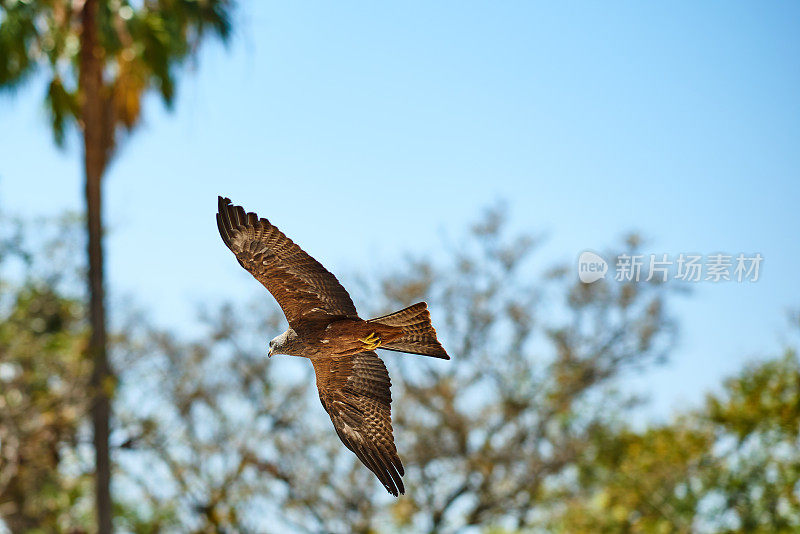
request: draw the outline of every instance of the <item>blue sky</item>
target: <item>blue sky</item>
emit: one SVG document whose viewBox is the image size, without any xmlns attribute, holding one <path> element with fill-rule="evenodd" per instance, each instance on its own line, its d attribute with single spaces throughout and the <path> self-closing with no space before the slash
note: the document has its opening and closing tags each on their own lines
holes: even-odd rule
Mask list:
<svg viewBox="0 0 800 534">
<path fill-rule="evenodd" d="M 182 77 L 175 109 L 168 113 L 156 98 L 149 99 L 142 127 L 125 142 L 106 179 L 107 257 L 112 300 L 131 294 L 162 322 L 188 329 L 198 303 L 227 296 L 243 300 L 262 289 L 240 269 L 220 243 L 213 220 L 217 194 L 223 194 L 270 219 L 336 273 L 373 272 L 408 253 L 433 253 L 446 235 L 458 236 L 484 207 L 505 198 L 513 228 L 549 236 L 538 256 L 543 266 L 574 260 L 583 249 L 605 249 L 631 229 L 646 235 L 645 253 L 762 253 L 762 278 L 755 284 L 698 284 L 692 296 L 674 303 L 683 332 L 671 363 L 631 383 L 652 394 L 651 412 L 659 416 L 690 405 L 749 358 L 777 351 L 786 335 L 786 309 L 800 306 L 798 231 L 800 227 L 800 3 L 607 3 L 453 2 L 387 3 L 251 2 L 241 5 L 231 46 L 208 45 Z M 65 152 L 54 148 L 42 106 L 43 82 L 35 79 L 15 94 L 0 94 L 0 205 L 6 213 L 42 215 L 83 208 L 79 143 L 73 138 Z"/>
</svg>

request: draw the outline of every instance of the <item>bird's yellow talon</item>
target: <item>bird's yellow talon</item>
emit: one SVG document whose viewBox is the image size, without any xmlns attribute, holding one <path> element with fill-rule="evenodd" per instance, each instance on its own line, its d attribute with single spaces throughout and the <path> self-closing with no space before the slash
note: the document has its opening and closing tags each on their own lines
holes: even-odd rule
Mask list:
<svg viewBox="0 0 800 534">
<path fill-rule="evenodd" d="M 366 338 L 357 340 L 361 342 L 365 345 L 365 350 L 374 350 L 379 347 L 382 343 L 379 335 L 373 332 L 369 334 Z"/>
</svg>

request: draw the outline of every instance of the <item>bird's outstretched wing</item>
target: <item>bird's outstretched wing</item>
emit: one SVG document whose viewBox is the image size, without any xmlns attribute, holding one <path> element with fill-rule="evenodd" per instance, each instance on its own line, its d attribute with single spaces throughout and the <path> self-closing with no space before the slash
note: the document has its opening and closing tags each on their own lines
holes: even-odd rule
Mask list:
<svg viewBox="0 0 800 534">
<path fill-rule="evenodd" d="M 388 491 L 395 496 L 405 492 L 402 477 L 404 470 L 393 440 L 391 421 L 391 406 L 390 379 L 384 364 L 374 352 L 369 351 L 349 356 L 312 359 L 321 402 L 331 419 L 340 439 L 377 477 Z"/>
<path fill-rule="evenodd" d="M 348 293 L 336 278 L 317 261 L 305 252 L 266 219 L 260 218 L 254 213 L 246 213 L 242 207 L 232 205 L 228 198 L 219 197 L 219 211 L 216 217 L 220 234 L 224 242 L 235 255 L 240 264 L 265 286 L 279 303 L 290 325 L 307 315 L 319 312 L 334 316 L 357 317 L 357 311 Z"/>
</svg>

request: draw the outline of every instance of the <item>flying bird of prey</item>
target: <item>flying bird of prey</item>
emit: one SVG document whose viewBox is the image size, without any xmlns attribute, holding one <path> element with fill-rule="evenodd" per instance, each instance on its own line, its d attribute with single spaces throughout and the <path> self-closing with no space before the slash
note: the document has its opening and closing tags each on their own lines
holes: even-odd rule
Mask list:
<svg viewBox="0 0 800 534">
<path fill-rule="evenodd" d="M 269 356 L 280 354 L 306 357 L 313 363 L 320 400 L 341 440 L 394 496 L 405 492 L 402 477 L 404 469 L 395 447 L 392 430 L 390 380 L 385 365 L 375 352 L 377 348 L 449 359 L 432 326 L 426 303 L 422 302 L 391 314 L 368 320 L 361 320 L 347 291 L 333 275 L 267 220 L 232 204 L 228 198 L 219 197 L 217 221 L 221 237 L 241 265 L 269 290 L 282 309 L 289 323 L 289 329 L 269 342 Z"/>
</svg>

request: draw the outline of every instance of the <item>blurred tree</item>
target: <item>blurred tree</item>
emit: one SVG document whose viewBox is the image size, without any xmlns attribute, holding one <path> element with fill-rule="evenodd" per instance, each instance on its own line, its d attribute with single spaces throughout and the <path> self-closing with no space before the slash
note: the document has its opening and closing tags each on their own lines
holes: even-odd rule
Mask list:
<svg viewBox="0 0 800 534">
<path fill-rule="evenodd" d="M 89 369 L 83 356 L 86 338 L 80 314 L 82 309 L 78 302 L 61 297 L 49 288 L 28 284 L 14 292 L 10 311 L 0 319 L 0 515 L 11 532 L 62 531 L 64 524 L 72 521 L 71 513 L 79 498 L 86 494 L 82 477 L 65 477 L 60 471 L 66 447 L 73 449 L 77 446 L 77 432 L 86 401 L 85 390 L 88 385 Z"/>
<path fill-rule="evenodd" d="M 782 357 L 750 365 L 737 376 L 726 381 L 722 393 L 709 395 L 703 408 L 677 418 L 669 424 L 652 427 L 639 432 L 624 428 L 605 428 L 594 433 L 591 446 L 579 463 L 580 475 L 574 483 L 551 495 L 552 500 L 565 503 L 548 526 L 550 530 L 569 532 L 617 531 L 622 532 L 797 532 L 800 527 L 800 362 L 794 349 L 789 349 Z"/>
<path fill-rule="evenodd" d="M 694 532 L 693 525 L 696 510 L 703 497 L 702 480 L 711 458 L 710 451 L 714 441 L 713 431 L 688 418 L 678 418 L 672 425 L 647 429 L 640 433 L 624 428 L 596 428 L 583 457 L 578 461 L 578 475 L 547 495 L 547 501 L 553 503 L 553 514 L 543 522 L 553 531 L 584 533 L 601 531 L 612 532 Z"/>
<path fill-rule="evenodd" d="M 444 263 L 411 260 L 403 270 L 351 288 L 385 296 L 382 308 L 391 309 L 428 296 L 442 339 L 455 358 L 447 362 L 400 354 L 384 354 L 392 375 L 396 436 L 407 470 L 407 495 L 396 500 L 385 495 L 372 476 L 340 446 L 316 397 L 310 366 L 299 358 L 265 359 L 265 333 L 278 331 L 282 317 L 266 294 L 258 296 L 259 305 L 243 308 L 226 305 L 206 314 L 191 341 L 153 326 L 135 313 L 110 340 L 115 365 L 123 370 L 117 392 L 119 425 L 113 436 L 120 493 L 114 511 L 119 528 L 134 533 L 179 532 L 210 533 L 298 530 L 307 532 L 460 531 L 473 526 L 489 532 L 796 532 L 800 527 L 800 360 L 793 348 L 777 359 L 751 364 L 697 409 L 670 422 L 633 429 L 626 421 L 635 400 L 617 392 L 615 382 L 624 372 L 661 360 L 671 348 L 674 327 L 665 312 L 665 286 L 658 284 L 575 283 L 572 270 L 558 268 L 534 277 L 531 267 L 532 239 L 507 239 L 499 211 L 491 211 Z M 36 224 L 37 247 L 32 248 L 5 223 L 0 238 L 0 271 L 23 274 L 0 278 L 0 518 L 11 532 L 91 532 L 89 464 L 81 453 L 81 416 L 87 409 L 91 364 L 82 354 L 89 339 L 80 299 L 75 298 L 74 236 L 68 229 L 42 241 L 42 225 Z"/>
<path fill-rule="evenodd" d="M 289 528 L 306 532 L 457 531 L 474 526 L 493 532 L 551 531 L 572 532 L 791 532 L 800 528 L 800 364 L 793 349 L 781 358 L 750 366 L 698 409 L 678 416 L 670 423 L 633 430 L 626 420 L 637 400 L 618 392 L 616 382 L 625 373 L 663 360 L 672 346 L 674 327 L 666 312 L 667 288 L 661 284 L 576 283 L 572 269 L 555 268 L 536 278 L 531 270 L 532 239 L 506 237 L 500 210 L 490 211 L 443 263 L 413 260 L 396 273 L 384 273 L 375 283 L 347 284 L 384 300 L 382 307 L 364 313 L 375 314 L 426 298 L 453 361 L 443 362 L 404 354 L 383 354 L 393 378 L 395 435 L 406 466 L 407 494 L 395 501 L 382 493 L 370 474 L 339 445 L 317 400 L 309 365 L 298 359 L 264 360 L 264 332 L 279 331 L 280 314 L 261 306 L 238 311 L 229 305 L 205 317 L 201 336 L 186 342 L 134 319 L 119 364 L 127 370 L 122 385 L 126 444 L 122 465 L 128 481 L 155 513 L 174 522 L 151 523 L 191 532 L 256 532 Z M 626 252 L 634 252 L 639 239 L 630 237 Z M 258 302 L 272 305 L 264 294 Z"/>
<path fill-rule="evenodd" d="M 407 464 L 408 498 L 395 502 L 392 511 L 395 522 L 431 532 L 448 532 L 475 525 L 525 529 L 536 523 L 541 496 L 552 483 L 568 475 L 580 456 L 594 427 L 625 410 L 634 401 L 615 392 L 615 382 L 624 372 L 663 360 L 673 344 L 674 325 L 665 312 L 666 287 L 661 284 L 615 284 L 602 281 L 589 285 L 577 282 L 573 266 L 552 268 L 542 281 L 533 276 L 530 256 L 534 242 L 530 237 L 507 238 L 502 208 L 491 210 L 472 230 L 472 239 L 459 245 L 450 264 L 439 268 L 425 261 L 412 264 L 405 274 L 388 276 L 381 285 L 390 307 L 429 297 L 454 360 L 445 365 L 407 357 L 396 359 L 400 368 L 396 420 Z M 629 253 L 639 244 L 634 235 L 628 240 Z"/>
<path fill-rule="evenodd" d="M 175 335 L 152 326 L 140 317 L 134 315 L 124 330 L 126 334 L 115 342 L 115 354 L 125 372 L 121 375 L 119 416 L 123 435 L 118 457 L 123 474 L 120 480 L 139 503 L 145 503 L 136 519 L 151 532 L 163 528 L 173 528 L 181 532 L 211 533 L 263 531 L 268 513 L 260 505 L 271 493 L 281 461 L 279 450 L 284 446 L 301 446 L 303 417 L 296 417 L 305 411 L 306 383 L 288 379 L 277 379 L 275 367 L 267 360 L 263 333 L 278 329 L 278 315 L 264 307 L 239 313 L 227 305 L 203 316 L 203 334 L 193 341 L 184 341 Z"/>
<path fill-rule="evenodd" d="M 0 248 L 0 273 L 11 271 L 23 274 L 14 279 L 0 275 L 0 427 L 0 517 L 10 532 L 82 532 L 88 527 L 87 518 L 80 512 L 86 497 L 91 495 L 91 479 L 78 465 L 78 446 L 81 422 L 87 405 L 86 391 L 92 367 L 84 355 L 88 338 L 82 302 L 59 287 L 65 278 L 75 270 L 63 262 L 62 247 L 73 240 L 72 224 L 59 225 L 51 243 L 40 243 L 33 252 L 19 231 L 3 238 Z M 37 227 L 37 238 L 46 233 L 41 222 Z M 15 225 L 4 219 L 4 231 Z"/>
<path fill-rule="evenodd" d="M 716 531 L 759 532 L 797 532 L 800 528 L 800 362 L 795 349 L 788 349 L 781 358 L 750 365 L 738 376 L 726 381 L 722 396 L 709 395 L 705 411 L 699 415 L 709 423 L 715 432 L 714 469 L 709 475 L 707 500 L 703 512 L 708 515 L 706 522 L 719 527 Z"/>
<path fill-rule="evenodd" d="M 15 88 L 39 70 L 47 79 L 46 101 L 56 143 L 62 146 L 68 127 L 73 124 L 82 131 L 88 242 L 88 308 L 91 332 L 87 353 L 94 363 L 91 384 L 94 399 L 91 404 L 96 460 L 96 489 L 98 529 L 101 534 L 110 533 L 112 526 L 109 441 L 110 402 L 114 387 L 114 378 L 108 363 L 104 292 L 102 232 L 102 178 L 115 151 L 120 131 L 131 131 L 139 122 L 143 93 L 155 88 L 169 106 L 174 98 L 176 66 L 195 53 L 200 42 L 209 31 L 225 39 L 229 35 L 232 0 L 147 0 L 142 2 L 123 0 L 30 0 L 0 0 L 0 87 Z"/>
<path fill-rule="evenodd" d="M 132 335 L 120 395 L 139 395 L 126 419 L 132 465 L 147 457 L 148 475 L 134 480 L 151 501 L 173 498 L 185 527 L 198 532 L 259 531 L 273 524 L 309 532 L 378 532 L 390 525 L 411 531 L 449 532 L 470 525 L 497 525 L 522 529 L 535 524 L 549 486 L 568 476 L 591 443 L 593 430 L 626 409 L 631 400 L 614 392 L 613 383 L 624 371 L 659 361 L 671 347 L 674 327 L 664 311 L 665 286 L 654 284 L 577 283 L 572 269 L 556 269 L 537 279 L 531 271 L 532 238 L 507 238 L 500 210 L 490 210 L 442 266 L 426 261 L 410 261 L 401 272 L 385 273 L 376 284 L 364 284 L 364 292 L 384 298 L 380 309 L 362 311 L 372 316 L 424 299 L 430 303 L 436 326 L 454 360 L 445 362 L 412 355 L 383 354 L 393 380 L 395 434 L 406 469 L 407 494 L 396 501 L 376 491 L 376 481 L 339 443 L 317 399 L 310 366 L 298 359 L 264 359 L 264 332 L 277 331 L 279 316 L 262 311 L 225 309 L 205 322 L 207 331 L 194 342 L 183 342 L 151 328 L 126 328 Z M 270 317 L 271 323 L 256 324 L 257 317 Z M 266 292 L 258 300 L 272 305 Z M 264 522 L 273 515 L 281 522 Z"/>
</svg>

